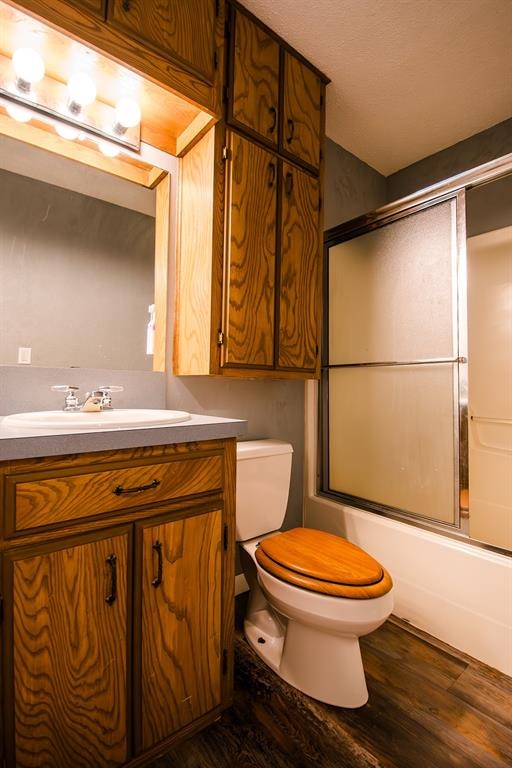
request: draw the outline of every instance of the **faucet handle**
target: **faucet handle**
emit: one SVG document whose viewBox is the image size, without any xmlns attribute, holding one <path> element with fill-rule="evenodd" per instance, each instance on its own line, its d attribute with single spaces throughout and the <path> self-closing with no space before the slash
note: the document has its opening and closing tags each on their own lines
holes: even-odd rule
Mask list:
<svg viewBox="0 0 512 768">
<path fill-rule="evenodd" d="M 112 400 L 111 395 L 116 392 L 120 392 L 124 390 L 124 387 L 119 385 L 104 385 L 96 388 L 95 392 L 99 393 L 101 396 L 101 406 L 102 410 L 112 409 Z"/>
<path fill-rule="evenodd" d="M 75 385 L 54 385 L 50 387 L 52 391 L 62 392 L 66 394 L 63 410 L 67 411 L 76 410 L 79 406 L 79 399 L 77 394 L 79 389 L 79 387 Z"/>
</svg>

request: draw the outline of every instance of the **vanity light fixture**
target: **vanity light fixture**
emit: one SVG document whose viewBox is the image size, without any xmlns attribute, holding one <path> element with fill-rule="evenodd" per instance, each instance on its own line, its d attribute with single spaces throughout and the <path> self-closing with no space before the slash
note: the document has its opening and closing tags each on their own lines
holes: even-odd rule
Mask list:
<svg viewBox="0 0 512 768">
<path fill-rule="evenodd" d="M 73 72 L 69 78 L 67 85 L 45 73 L 45 64 L 39 53 L 31 48 L 21 47 L 14 52 L 12 60 L 0 54 L 0 105 L 10 117 L 20 122 L 27 122 L 32 119 L 52 126 L 59 136 L 68 140 L 91 139 L 106 156 L 114 158 L 122 147 L 136 152 L 140 151 L 140 130 L 141 110 L 139 104 L 132 98 L 122 94 L 114 107 L 98 99 L 96 85 L 89 75 L 80 71 Z M 37 83 L 37 88 L 32 87 Z"/>
<path fill-rule="evenodd" d="M 118 100 L 115 109 L 115 118 L 114 131 L 118 134 L 122 134 L 126 133 L 127 129 L 135 127 L 141 122 L 141 110 L 139 105 L 135 100 L 128 97 L 123 97 Z"/>
<path fill-rule="evenodd" d="M 18 122 L 24 123 L 29 121 L 34 115 L 30 110 L 24 107 L 14 103 L 6 103 L 5 108 L 7 113 L 10 117 Z"/>
<path fill-rule="evenodd" d="M 32 84 L 39 82 L 44 77 L 45 71 L 45 65 L 43 60 L 39 53 L 31 48 L 23 47 L 18 49 L 14 52 L 12 60 L 13 66 L 16 76 L 15 87 L 19 92 L 27 94 L 31 91 Z"/>
<path fill-rule="evenodd" d="M 83 108 L 93 103 L 96 98 L 96 87 L 94 82 L 90 76 L 84 73 L 78 72 L 72 74 L 69 79 L 67 88 L 69 97 L 68 104 L 68 108 L 71 114 L 75 116 L 79 115 Z"/>
</svg>

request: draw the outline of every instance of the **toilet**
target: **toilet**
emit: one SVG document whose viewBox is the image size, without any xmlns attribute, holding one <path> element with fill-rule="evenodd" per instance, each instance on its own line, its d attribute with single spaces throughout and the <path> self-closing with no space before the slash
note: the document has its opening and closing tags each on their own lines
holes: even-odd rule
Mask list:
<svg viewBox="0 0 512 768">
<path fill-rule="evenodd" d="M 280 532 L 288 502 L 293 449 L 288 442 L 269 439 L 239 442 L 237 448 L 236 534 L 241 547 L 241 562 L 250 590 L 244 629 L 245 638 L 261 659 L 284 680 L 299 690 L 320 701 L 341 707 L 356 708 L 367 703 L 368 695 L 358 638 L 375 630 L 389 617 L 393 607 L 392 580 L 384 568 L 366 552 L 342 538 L 326 532 L 303 528 Z"/>
</svg>

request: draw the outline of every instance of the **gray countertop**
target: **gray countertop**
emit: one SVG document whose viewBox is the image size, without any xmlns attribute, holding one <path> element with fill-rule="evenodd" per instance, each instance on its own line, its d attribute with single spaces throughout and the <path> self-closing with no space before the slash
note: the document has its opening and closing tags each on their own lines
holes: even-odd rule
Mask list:
<svg viewBox="0 0 512 768">
<path fill-rule="evenodd" d="M 247 421 L 228 418 L 192 414 L 188 421 L 166 426 L 136 427 L 111 429 L 100 429 L 96 431 L 69 430 L 65 432 L 49 430 L 33 430 L 3 426 L 0 417 L 0 460 L 9 460 L 80 453 L 169 444 L 235 437 L 246 435 Z"/>
</svg>

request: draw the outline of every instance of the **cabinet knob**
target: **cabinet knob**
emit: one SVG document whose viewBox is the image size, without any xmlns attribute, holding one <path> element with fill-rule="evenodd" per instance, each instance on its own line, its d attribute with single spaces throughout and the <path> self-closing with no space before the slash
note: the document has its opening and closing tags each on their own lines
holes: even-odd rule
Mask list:
<svg viewBox="0 0 512 768">
<path fill-rule="evenodd" d="M 272 121 L 268 129 L 268 133 L 273 133 L 275 131 L 277 123 L 277 109 L 273 106 L 272 105 L 269 109 L 270 116 L 271 114 Z"/>
<path fill-rule="evenodd" d="M 294 122 L 290 117 L 287 121 L 288 133 L 287 131 L 286 142 L 290 145 L 293 140 L 294 136 Z"/>
<path fill-rule="evenodd" d="M 157 553 L 158 562 L 157 563 L 157 576 L 152 580 L 152 584 L 155 588 L 159 587 L 162 583 L 163 577 L 163 565 L 162 548 L 162 544 L 158 539 L 152 546 L 152 550 Z"/>
<path fill-rule="evenodd" d="M 268 187 L 271 188 L 274 186 L 276 175 L 276 167 L 274 162 L 269 162 L 268 166 L 269 174 Z"/>
<path fill-rule="evenodd" d="M 286 173 L 285 180 L 285 192 L 288 198 L 292 193 L 293 189 L 293 174 L 290 170 Z"/>
<path fill-rule="evenodd" d="M 123 11 L 128 12 L 129 12 L 130 8 L 130 0 L 122 0 L 122 5 L 121 3 L 122 9 Z"/>
<path fill-rule="evenodd" d="M 114 554 L 110 554 L 106 559 L 106 563 L 110 566 L 111 570 L 111 582 L 110 593 L 106 596 L 105 600 L 108 605 L 112 605 L 115 601 L 117 597 L 117 556 Z"/>
</svg>

